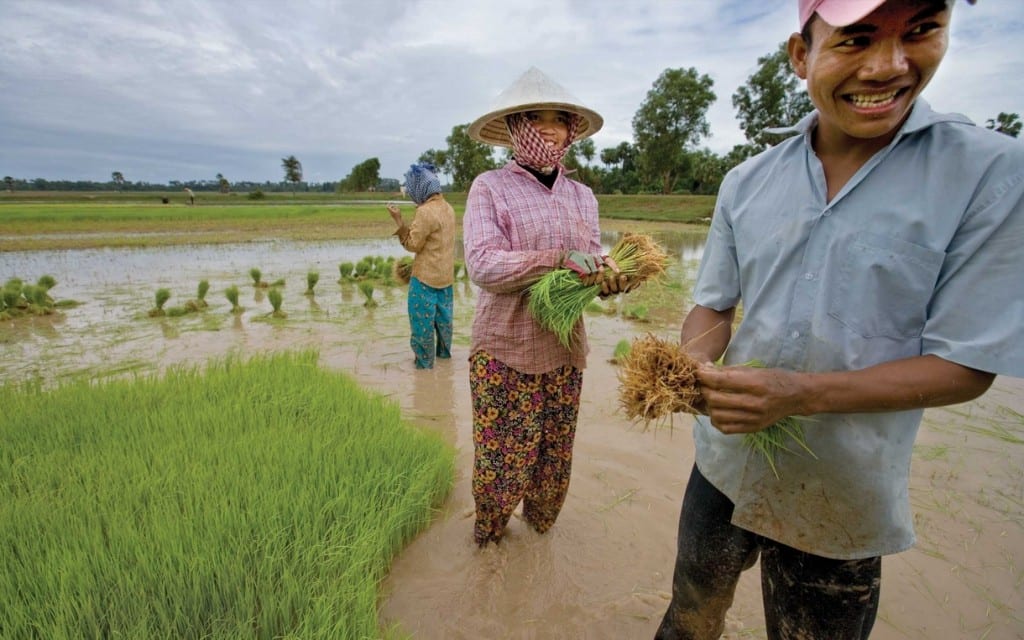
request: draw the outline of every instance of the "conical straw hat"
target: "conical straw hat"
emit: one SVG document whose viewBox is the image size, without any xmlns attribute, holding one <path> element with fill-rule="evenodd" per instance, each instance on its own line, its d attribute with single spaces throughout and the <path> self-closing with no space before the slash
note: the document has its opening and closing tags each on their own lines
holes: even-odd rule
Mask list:
<svg viewBox="0 0 1024 640">
<path fill-rule="evenodd" d="M 505 122 L 505 116 L 513 113 L 531 110 L 563 110 L 579 115 L 582 119 L 574 140 L 580 140 L 595 134 L 603 125 L 603 118 L 596 112 L 582 105 L 580 101 L 561 86 L 535 67 L 531 67 L 510 86 L 497 97 L 491 110 L 470 124 L 468 133 L 472 139 L 493 145 L 511 147 L 512 143 Z"/>
</svg>

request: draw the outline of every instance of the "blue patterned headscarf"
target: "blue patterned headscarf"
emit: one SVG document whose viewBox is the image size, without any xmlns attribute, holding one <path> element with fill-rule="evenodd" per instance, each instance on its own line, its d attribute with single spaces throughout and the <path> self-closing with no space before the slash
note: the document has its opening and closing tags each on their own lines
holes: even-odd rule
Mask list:
<svg viewBox="0 0 1024 640">
<path fill-rule="evenodd" d="M 435 173 L 436 169 L 433 165 L 425 162 L 411 165 L 409 171 L 404 174 L 406 192 L 417 206 L 422 204 L 432 195 L 441 193 L 441 186 L 438 178 Z"/>
</svg>

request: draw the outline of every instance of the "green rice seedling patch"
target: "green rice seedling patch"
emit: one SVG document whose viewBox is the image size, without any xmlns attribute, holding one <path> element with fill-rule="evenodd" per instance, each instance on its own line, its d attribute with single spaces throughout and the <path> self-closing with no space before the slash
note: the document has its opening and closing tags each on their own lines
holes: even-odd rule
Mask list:
<svg viewBox="0 0 1024 640">
<path fill-rule="evenodd" d="M 395 554 L 428 522 L 453 485 L 454 451 L 440 435 L 404 424 L 397 405 L 363 390 L 348 376 L 320 368 L 316 351 L 301 351 L 243 359 L 228 356 L 200 368 L 171 368 L 161 375 L 95 382 L 76 377 L 46 391 L 37 385 L 0 385 L 0 401 L 7 417 L 0 426 L 0 601 L 0 627 L 5 637 L 252 638 L 380 638 L 377 614 L 378 586 Z"/>
</svg>

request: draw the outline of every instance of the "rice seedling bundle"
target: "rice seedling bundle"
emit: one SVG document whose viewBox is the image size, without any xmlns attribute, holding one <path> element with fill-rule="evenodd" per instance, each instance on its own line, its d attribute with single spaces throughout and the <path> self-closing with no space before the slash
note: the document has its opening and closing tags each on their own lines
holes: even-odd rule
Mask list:
<svg viewBox="0 0 1024 640">
<path fill-rule="evenodd" d="M 573 331 L 586 308 L 602 290 L 599 283 L 586 285 L 573 270 L 565 268 L 553 269 L 528 288 L 528 309 L 536 320 L 545 328 L 555 333 L 564 346 L 571 347 Z M 668 260 L 667 255 L 658 244 L 649 237 L 641 234 L 626 233 L 610 251 L 609 256 L 616 262 L 622 274 L 627 275 L 631 283 L 640 283 L 664 273 Z M 604 274 L 609 277 L 613 274 L 608 268 Z"/>
<path fill-rule="evenodd" d="M 412 256 L 404 256 L 394 262 L 392 266 L 393 277 L 399 282 L 404 285 L 409 285 L 411 278 L 411 272 L 413 261 Z"/>
<path fill-rule="evenodd" d="M 314 292 L 314 289 L 319 280 L 319 273 L 316 271 L 309 271 L 307 274 L 307 287 L 306 294 L 311 296 Z"/>
<path fill-rule="evenodd" d="M 164 306 L 171 296 L 170 290 L 166 288 L 159 288 L 156 292 L 154 297 L 155 299 L 155 306 L 148 313 L 150 317 L 157 317 L 166 315 L 164 308 Z"/>
<path fill-rule="evenodd" d="M 700 364 L 678 344 L 649 334 L 634 340 L 628 353 L 621 357 L 619 400 L 620 406 L 628 419 L 635 421 L 642 420 L 645 427 L 679 412 L 697 414 L 702 399 L 699 381 L 695 375 Z M 792 446 L 793 442 L 812 457 L 816 457 L 806 443 L 801 421 L 797 417 L 789 416 L 758 432 L 743 434 L 744 444 L 763 457 L 775 476 L 779 477 L 775 461 L 779 451 L 798 453 Z M 755 360 L 742 366 L 763 366 Z"/>
<path fill-rule="evenodd" d="M 695 407 L 702 399 L 696 372 L 700 364 L 677 345 L 650 334 L 634 339 L 629 350 L 618 357 L 621 366 L 619 370 L 619 404 L 629 420 L 642 420 L 646 428 L 650 423 L 670 416 L 674 413 L 682 412 L 694 414 L 698 413 Z"/>
<path fill-rule="evenodd" d="M 268 290 L 268 299 L 272 307 L 271 315 L 276 318 L 284 318 L 288 316 L 281 308 L 283 300 L 283 295 L 279 288 L 273 287 Z"/>
<path fill-rule="evenodd" d="M 374 287 L 372 283 L 368 281 L 362 281 L 358 283 L 358 288 L 365 298 L 364 306 L 369 308 L 376 307 L 378 303 L 373 299 Z"/>
</svg>

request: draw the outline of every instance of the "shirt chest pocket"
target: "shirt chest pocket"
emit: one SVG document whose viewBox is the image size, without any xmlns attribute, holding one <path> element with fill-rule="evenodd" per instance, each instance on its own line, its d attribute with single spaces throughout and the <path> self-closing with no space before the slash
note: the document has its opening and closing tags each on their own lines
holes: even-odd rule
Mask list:
<svg viewBox="0 0 1024 640">
<path fill-rule="evenodd" d="M 881 337 L 899 339 L 920 337 L 927 317 L 927 310 L 944 258 L 943 254 L 900 239 L 860 231 L 846 247 L 839 268 L 839 281 L 829 309 L 829 315 L 864 338 Z"/>
</svg>

